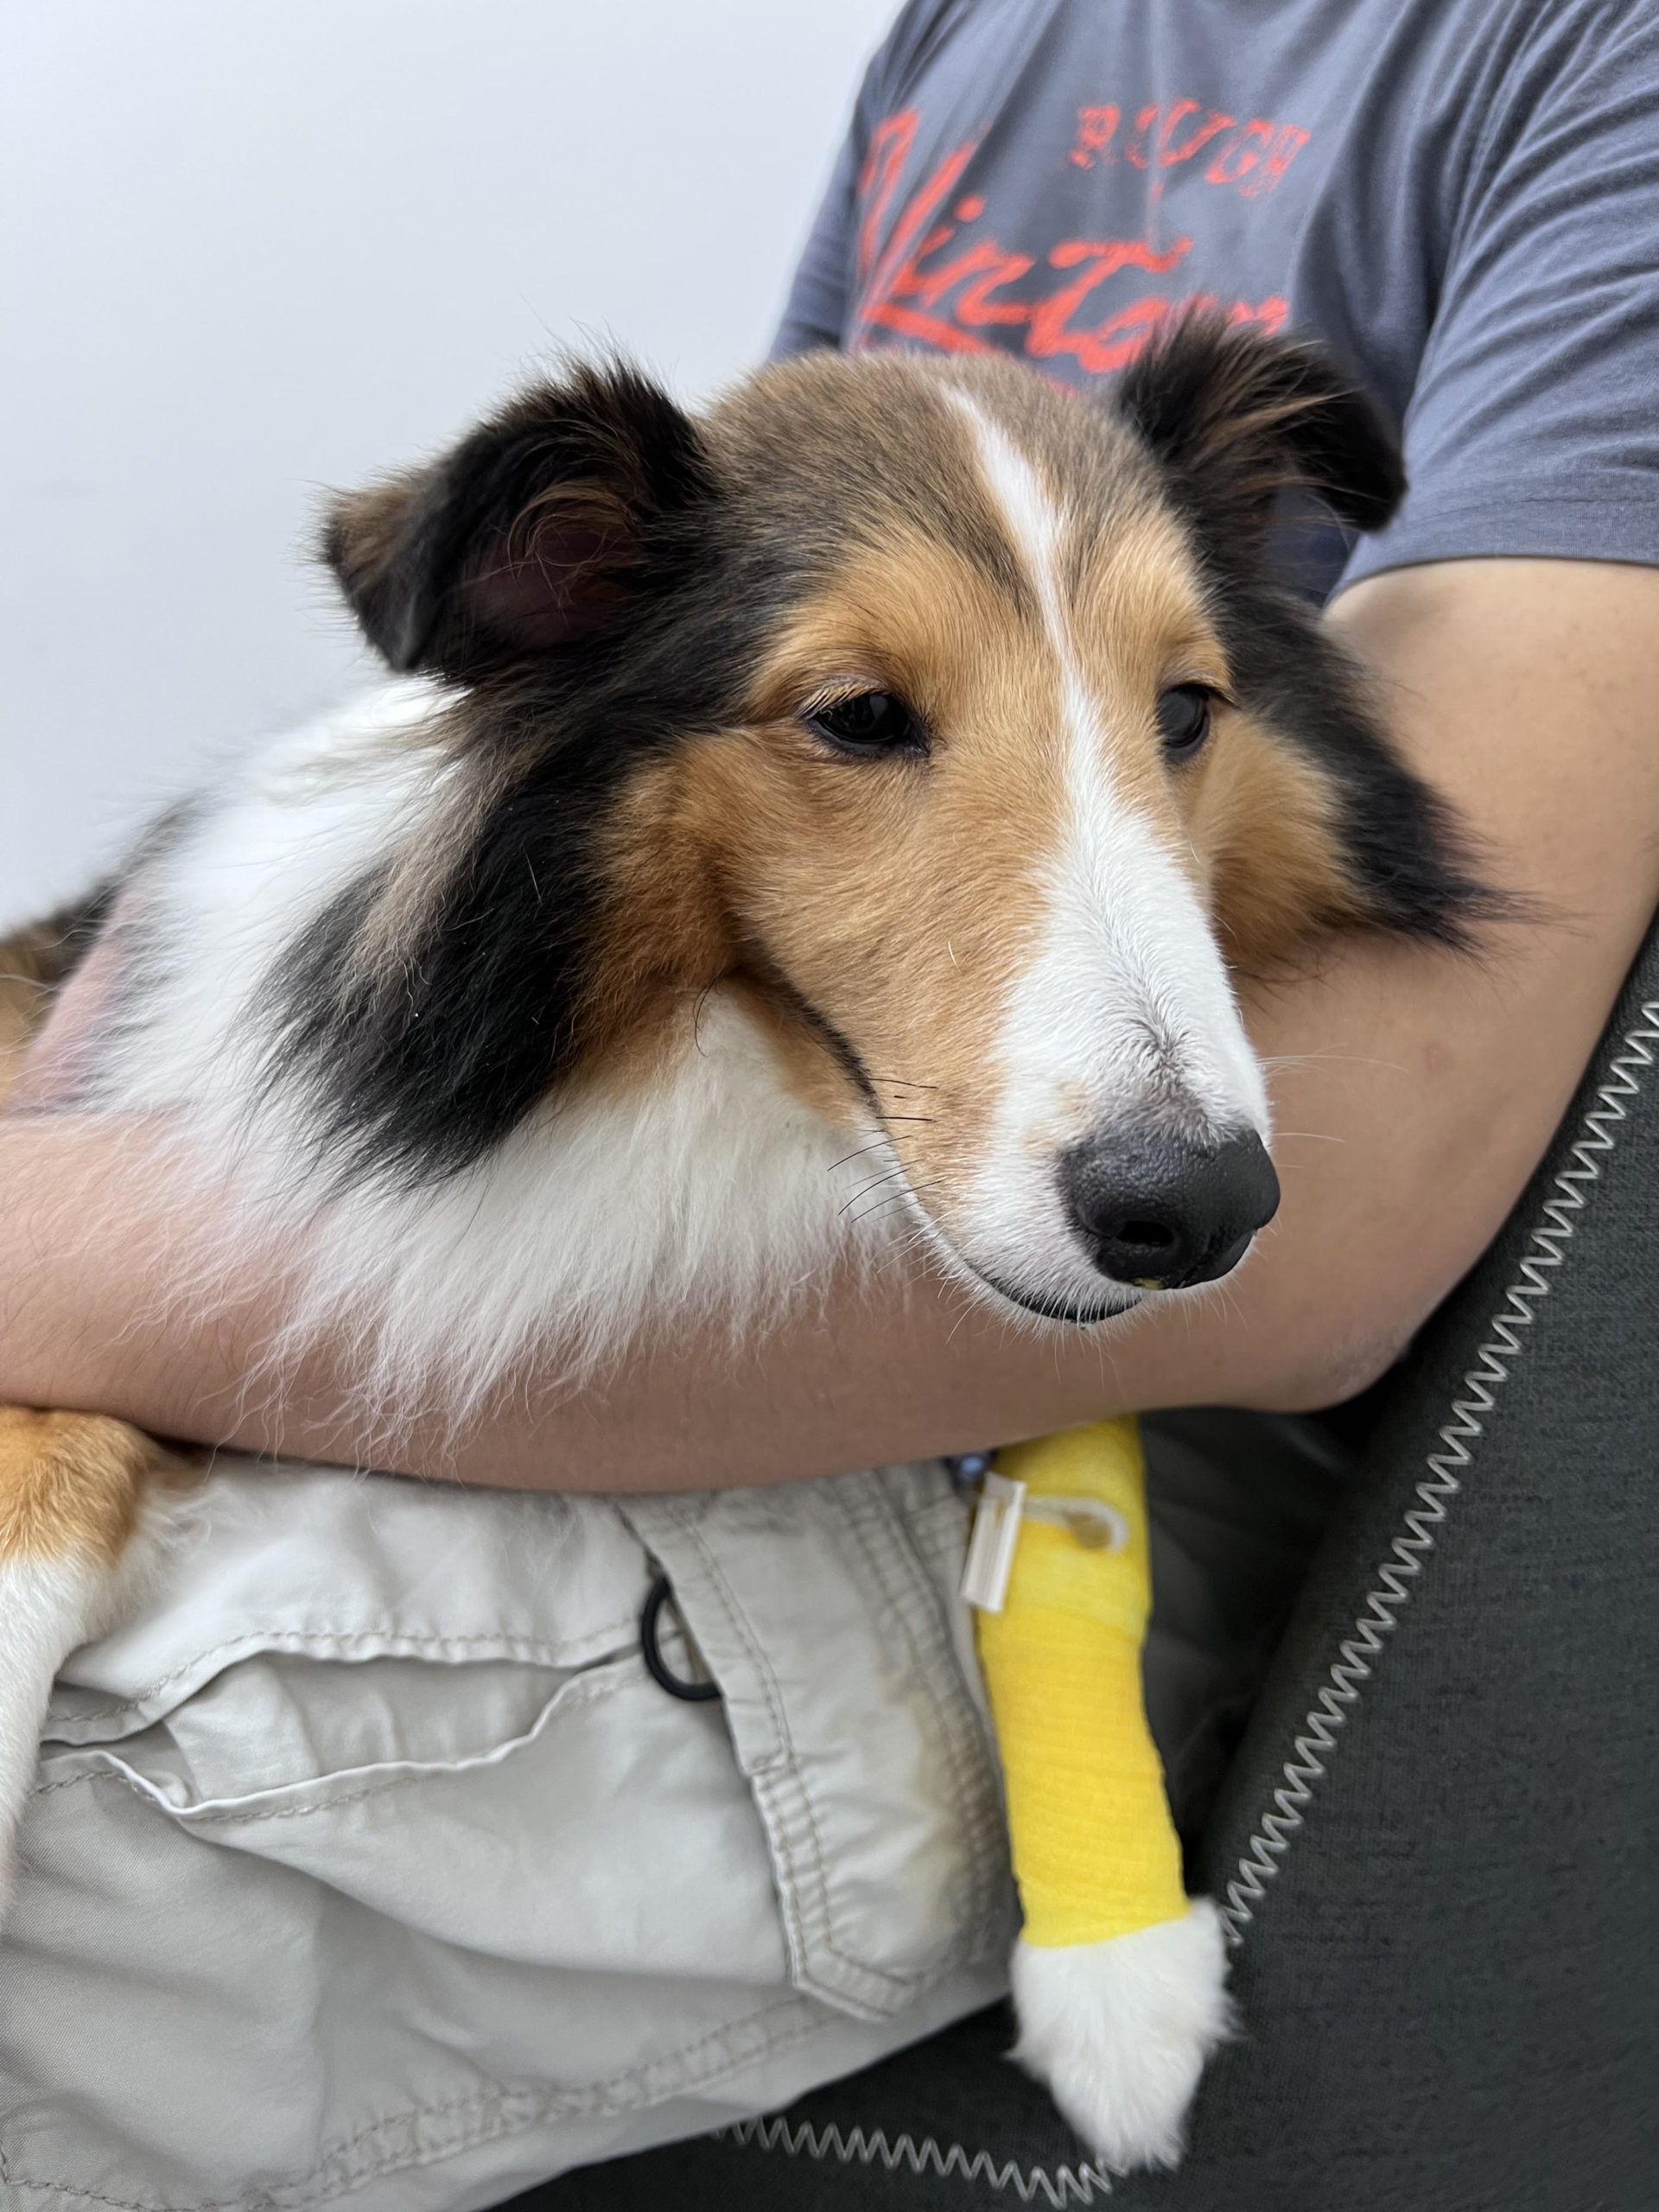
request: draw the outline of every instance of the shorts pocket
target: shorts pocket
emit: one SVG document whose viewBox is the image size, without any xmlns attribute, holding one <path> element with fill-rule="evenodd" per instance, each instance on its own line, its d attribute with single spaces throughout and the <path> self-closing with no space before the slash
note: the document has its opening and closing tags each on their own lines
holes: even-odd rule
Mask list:
<svg viewBox="0 0 1659 2212">
<path fill-rule="evenodd" d="M 195 1839 L 286 1866 L 415 1930 L 497 1957 L 603 1973 L 682 1974 L 779 1986 L 787 1982 L 786 1953 L 762 1827 L 718 1709 L 676 1704 L 650 1681 L 639 1652 L 638 1618 L 650 1576 L 644 1548 L 606 1501 L 451 1491 L 324 1471 L 232 1468 L 205 1484 L 140 1614 L 73 1658 L 55 1693 L 44 1747 L 48 1788 L 102 1770 Z"/>
<path fill-rule="evenodd" d="M 620 1510 L 671 1579 L 677 1605 L 722 1694 L 725 1720 L 766 1832 L 797 1986 L 856 2017 L 879 2018 L 902 2010 L 953 1970 L 998 1955 L 1012 1939 L 1015 1916 L 999 1779 L 987 1721 L 964 1664 L 944 1525 L 963 1526 L 943 1467 L 934 1461 L 779 1489 L 625 1502 Z M 931 1559 L 914 1524 L 918 1516 L 940 1552 Z"/>
<path fill-rule="evenodd" d="M 788 1971 L 767 1854 L 749 1789 L 736 1767 L 717 1709 L 675 1705 L 651 1681 L 635 1649 L 566 1675 L 499 1662 L 445 1666 L 405 1661 L 336 1662 L 271 1653 L 233 1664 L 149 1728 L 112 1745 L 84 1748 L 49 1762 L 55 1774 L 92 1763 L 109 1770 L 193 1838 L 286 1866 L 421 1935 L 518 1963 L 602 1974 L 649 1973 L 781 1986 Z M 364 1758 L 372 1732 L 388 1756 Z"/>
</svg>

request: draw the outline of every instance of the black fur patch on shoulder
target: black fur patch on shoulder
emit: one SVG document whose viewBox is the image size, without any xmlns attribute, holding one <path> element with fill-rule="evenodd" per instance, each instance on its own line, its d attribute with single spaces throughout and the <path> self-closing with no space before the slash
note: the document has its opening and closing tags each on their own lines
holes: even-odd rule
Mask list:
<svg viewBox="0 0 1659 2212">
<path fill-rule="evenodd" d="M 373 1177 L 419 1183 L 465 1169 L 502 1141 L 574 1065 L 585 1045 L 582 1019 L 599 961 L 607 891 L 595 849 L 628 772 L 690 727 L 715 725 L 729 707 L 742 638 L 705 623 L 677 638 L 670 626 L 628 668 L 579 696 L 568 688 L 550 719 L 533 716 L 535 743 L 508 737 L 488 711 L 479 711 L 479 745 L 512 747 L 513 771 L 497 782 L 476 830 L 387 963 L 359 957 L 389 880 L 385 868 L 365 871 L 316 917 L 285 958 L 266 1017 L 275 1026 L 266 1071 L 274 1087 L 297 1084 L 308 1096 L 316 1160 L 336 1185 Z"/>
<path fill-rule="evenodd" d="M 1342 520 L 1367 531 L 1382 527 L 1397 508 L 1406 486 L 1397 442 L 1376 407 L 1318 344 L 1271 338 L 1201 314 L 1180 320 L 1127 372 L 1114 392 L 1115 404 L 1160 463 L 1165 493 L 1185 524 L 1211 590 L 1211 607 L 1243 706 L 1304 752 L 1320 767 L 1341 804 L 1344 849 L 1374 925 L 1402 934 L 1465 947 L 1474 921 L 1509 912 L 1510 903 L 1480 883 L 1452 811 L 1396 758 L 1359 668 L 1313 608 L 1273 582 L 1263 554 L 1276 498 L 1293 486 L 1311 488 Z"/>
<path fill-rule="evenodd" d="M 595 963 L 599 891 L 592 859 L 595 835 L 630 761 L 658 736 L 650 727 L 595 728 L 586 715 L 584 728 L 563 729 L 547 756 L 529 762 L 501 788 L 466 850 L 385 967 L 365 968 L 360 951 L 388 883 L 385 868 L 366 871 L 325 906 L 290 950 L 278 981 L 269 1076 L 274 1085 L 296 1083 L 308 1097 L 315 1157 L 334 1185 L 376 1178 L 419 1183 L 462 1170 L 506 1136 L 571 1065 L 580 1046 L 580 1014 Z"/>
</svg>

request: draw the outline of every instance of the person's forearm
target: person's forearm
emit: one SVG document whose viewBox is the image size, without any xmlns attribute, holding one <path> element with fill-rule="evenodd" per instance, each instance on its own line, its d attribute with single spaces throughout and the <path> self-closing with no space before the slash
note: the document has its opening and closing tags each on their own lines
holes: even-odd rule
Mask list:
<svg viewBox="0 0 1659 2212">
<path fill-rule="evenodd" d="M 274 1396 L 246 1392 L 276 1327 L 278 1304 L 260 1284 L 199 1325 L 163 1302 L 188 1231 L 156 1200 L 94 1214 L 112 1181 L 133 1189 L 138 1134 L 43 1117 L 0 1132 L 0 1185 L 11 1198 L 0 1233 L 0 1281 L 12 1285 L 0 1380 L 8 1396 L 118 1412 L 162 1432 L 353 1463 L 368 1455 L 416 1471 L 499 1483 L 600 1489 L 775 1480 L 986 1443 L 1145 1406 L 1222 1402 L 1281 1406 L 1327 1402 L 1377 1373 L 1505 1212 L 1572 1086 L 1564 1058 L 1548 1065 L 1545 1032 L 1535 1028 L 1541 1062 L 1504 1097 L 1441 1115 L 1421 1114 L 1425 1091 L 1457 1090 L 1465 1056 L 1491 1043 L 1467 1032 L 1467 981 L 1450 958 L 1370 945 L 1259 1011 L 1255 1032 L 1265 1052 L 1287 1062 L 1274 1075 L 1283 1207 L 1244 1269 L 1204 1300 L 1145 1313 L 1106 1331 L 1064 1332 L 1008 1322 L 932 1277 L 838 1287 L 736 1354 L 721 1337 L 636 1352 L 615 1377 L 576 1395 L 508 1402 L 459 1446 L 419 1428 L 375 1456 L 350 1411 L 349 1378 L 315 1356 Z M 1516 1019 L 1499 969 L 1486 982 L 1495 1027 Z M 1593 1044 L 1599 1014 L 1586 998 L 1572 1040 L 1580 1060 Z M 75 1236 L 54 1236 L 51 1223 L 74 1219 Z M 1435 997 L 1446 1001 L 1440 1024 L 1422 1019 Z"/>
<path fill-rule="evenodd" d="M 45 1118 L 0 1128 L 0 1395 L 118 1412 L 166 1433 L 495 1483 L 590 1490 L 771 1481 L 1003 1440 L 1120 1411 L 1204 1402 L 1290 1407 L 1331 1402 L 1377 1374 L 1497 1229 L 1560 1119 L 1659 895 L 1659 579 L 1643 571 L 1494 562 L 1383 577 L 1351 593 L 1337 616 L 1394 687 L 1395 722 L 1406 748 L 1480 830 L 1491 880 L 1539 903 L 1538 918 L 1503 925 L 1477 959 L 1367 940 L 1336 949 L 1320 972 L 1257 995 L 1250 1027 L 1273 1071 L 1283 1207 L 1241 1270 L 1201 1299 L 1155 1304 L 1125 1323 L 1088 1333 L 1015 1325 L 926 1274 L 840 1286 L 735 1352 L 722 1333 L 633 1352 L 613 1376 L 568 1396 L 529 1386 L 455 1444 L 416 1427 L 391 1452 L 350 1409 L 349 1381 L 319 1354 L 270 1402 L 246 1395 L 280 1318 L 280 1297 L 257 1282 L 203 1322 L 165 1287 L 188 1279 L 188 1228 L 119 1166 L 116 1135 L 95 1124 Z"/>
</svg>

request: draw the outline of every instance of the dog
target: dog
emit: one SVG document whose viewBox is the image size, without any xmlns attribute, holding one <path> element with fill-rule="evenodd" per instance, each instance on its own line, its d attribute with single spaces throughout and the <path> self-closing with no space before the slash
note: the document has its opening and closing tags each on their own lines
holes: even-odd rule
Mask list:
<svg viewBox="0 0 1659 2212">
<path fill-rule="evenodd" d="M 162 822 L 123 875 L 81 914 L 13 944 L 10 1047 L 81 958 L 99 964 L 96 1018 L 72 1055 L 82 1103 L 164 1117 L 180 1173 L 211 1184 L 227 1270 L 251 1248 L 302 1259 L 283 1349 L 346 1344 L 370 1413 L 474 1414 L 531 1359 L 578 1381 L 637 1335 L 725 1308 L 748 1333 L 831 1268 L 919 1245 L 970 1294 L 1039 1331 L 1102 1328 L 1144 1300 L 1193 1298 L 1236 1265 L 1277 1205 L 1267 1093 L 1234 994 L 1338 931 L 1376 930 L 1459 947 L 1482 899 L 1454 823 L 1394 754 L 1358 674 L 1312 609 L 1274 582 L 1268 550 L 1275 501 L 1300 486 L 1360 531 L 1385 524 L 1404 488 L 1396 443 L 1368 400 L 1318 347 L 1200 318 L 1175 324 L 1097 401 L 1059 391 L 1012 361 L 817 353 L 762 369 L 696 420 L 632 367 L 602 360 L 531 385 L 440 459 L 335 502 L 323 556 L 391 680 L 366 700 L 278 742 Z M 171 1454 L 116 1421 L 17 1408 L 0 1415 L 0 1856 L 16 1826 L 55 1668 L 134 1603 L 169 1512 Z M 1153 2084 L 1144 2133 L 1120 2131 L 1119 2164 L 1168 2140 L 1217 2014 L 1176 2088 Z"/>
</svg>

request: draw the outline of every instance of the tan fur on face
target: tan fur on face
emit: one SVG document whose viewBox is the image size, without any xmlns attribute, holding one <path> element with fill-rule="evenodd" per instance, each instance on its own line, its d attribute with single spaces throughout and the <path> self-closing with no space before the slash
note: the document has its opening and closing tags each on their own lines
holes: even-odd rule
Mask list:
<svg viewBox="0 0 1659 2212">
<path fill-rule="evenodd" d="M 1039 916 L 1037 878 L 1063 799 L 1053 671 L 1044 668 L 1039 636 L 961 556 L 922 542 L 861 555 L 788 626 L 756 684 L 752 724 L 691 743 L 642 779 L 631 801 L 636 842 L 624 871 L 632 888 L 622 908 L 663 907 L 664 861 L 676 841 L 694 846 L 707 897 L 696 913 L 682 908 L 688 944 L 716 908 L 727 917 L 725 959 L 771 998 L 792 1088 L 855 1118 L 859 1090 L 797 1008 L 802 1001 L 851 1047 L 919 1187 L 975 1140 L 988 1097 L 981 1062 Z M 931 760 L 842 759 L 803 723 L 798 710 L 827 689 L 853 682 L 892 687 L 925 715 L 939 736 Z"/>
<path fill-rule="evenodd" d="M 1318 774 L 1243 715 L 1219 708 L 1212 744 L 1185 766 L 1166 759 L 1156 720 L 1160 692 L 1192 682 L 1225 694 L 1231 679 L 1189 539 L 1131 440 L 1086 409 L 996 365 L 962 378 L 891 363 L 870 378 L 831 363 L 789 371 L 812 404 L 796 411 L 797 454 L 751 391 L 737 404 L 734 471 L 840 469 L 857 487 L 819 582 L 782 617 L 736 727 L 689 738 L 634 773 L 609 826 L 604 863 L 610 906 L 602 960 L 586 1005 L 588 1065 L 626 1088 L 689 1031 L 701 993 L 721 979 L 741 991 L 793 1094 L 851 1131 L 879 1115 L 922 1202 L 949 1198 L 972 1172 L 999 1097 L 998 1039 L 1007 1006 L 1044 932 L 1055 854 L 1071 830 L 1078 711 L 1094 734 L 1115 804 L 1185 874 L 1230 960 L 1253 969 L 1271 963 L 1346 904 L 1331 804 Z M 807 725 L 815 703 L 870 688 L 900 696 L 931 734 L 927 758 L 841 756 Z M 975 417 L 988 418 L 1043 488 L 1056 528 L 1042 577 L 988 474 Z M 1061 1084 L 1028 1143 L 1057 1151 L 1086 1126 L 1092 1109 L 1083 1086 Z"/>
<path fill-rule="evenodd" d="M 994 1048 L 1007 997 L 1029 959 L 1044 918 L 1044 879 L 1071 801 L 1059 669 L 1033 604 L 1014 602 L 969 559 L 917 539 L 860 553 L 787 626 L 756 683 L 751 725 L 690 743 L 637 780 L 624 810 L 616 858 L 616 918 L 604 993 L 607 1007 L 639 1006 L 641 990 L 690 992 L 722 970 L 745 972 L 771 1011 L 768 1025 L 792 1091 L 850 1127 L 868 1103 L 801 1007 L 802 1001 L 850 1046 L 919 1197 L 951 1184 L 974 1154 L 996 1099 Z M 1096 581 L 1102 594 L 1142 613 L 1127 665 L 1107 665 L 1111 689 L 1133 700 L 1137 750 L 1124 753 L 1125 778 L 1173 840 L 1180 826 L 1163 790 L 1148 686 L 1173 657 L 1186 675 L 1215 664 L 1215 643 L 1200 631 L 1192 592 L 1173 589 L 1134 532 L 1117 538 Z M 799 717 L 817 696 L 850 683 L 893 689 L 925 718 L 936 740 L 928 760 L 838 757 Z M 658 956 L 668 943 L 685 963 L 677 977 L 663 972 Z"/>
<path fill-rule="evenodd" d="M 1291 958 L 1322 930 L 1363 919 L 1363 910 L 1342 859 L 1333 796 L 1317 772 L 1241 713 L 1220 715 L 1217 736 L 1199 762 L 1182 811 L 1195 849 L 1205 855 L 1212 918 L 1224 955 L 1237 973 L 1259 977 Z"/>
</svg>

